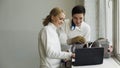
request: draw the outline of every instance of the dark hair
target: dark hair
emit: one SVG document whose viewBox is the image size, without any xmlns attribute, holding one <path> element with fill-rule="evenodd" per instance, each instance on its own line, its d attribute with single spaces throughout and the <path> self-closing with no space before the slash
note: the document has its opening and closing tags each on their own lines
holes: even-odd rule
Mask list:
<svg viewBox="0 0 120 68">
<path fill-rule="evenodd" d="M 56 16 L 65 11 L 62 10 L 64 9 L 58 8 L 60 7 L 56 7 L 52 9 L 47 17 L 44 19 L 43 24 L 44 26 L 48 25 L 49 22 L 53 22 L 52 21 L 51 17 L 54 16 Z"/>
<path fill-rule="evenodd" d="M 85 7 L 81 5 L 79 5 L 75 6 L 72 10 L 72 17 L 74 14 L 83 13 L 85 15 L 86 10 L 85 12 Z"/>
</svg>

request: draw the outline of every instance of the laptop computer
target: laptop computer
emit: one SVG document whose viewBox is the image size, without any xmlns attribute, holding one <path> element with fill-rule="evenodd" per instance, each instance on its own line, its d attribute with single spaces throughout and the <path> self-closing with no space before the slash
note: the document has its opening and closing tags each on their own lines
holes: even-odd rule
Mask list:
<svg viewBox="0 0 120 68">
<path fill-rule="evenodd" d="M 75 60 L 76 61 L 72 62 L 73 66 L 77 66 L 90 65 L 102 64 L 103 62 L 104 52 L 104 48 L 100 47 L 98 48 L 86 48 L 76 49 L 75 51 L 76 57 L 75 55 Z"/>
</svg>

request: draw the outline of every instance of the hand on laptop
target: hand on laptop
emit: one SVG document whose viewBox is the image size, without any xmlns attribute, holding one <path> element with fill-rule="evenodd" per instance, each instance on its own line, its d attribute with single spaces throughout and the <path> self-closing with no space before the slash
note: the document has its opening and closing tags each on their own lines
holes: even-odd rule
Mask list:
<svg viewBox="0 0 120 68">
<path fill-rule="evenodd" d="M 72 60 L 70 59 L 64 59 L 61 61 L 66 62 Z M 72 53 L 72 54 L 71 58 L 75 58 L 75 53 Z"/>
<path fill-rule="evenodd" d="M 75 53 L 73 53 L 71 57 L 71 58 L 75 58 Z"/>
</svg>

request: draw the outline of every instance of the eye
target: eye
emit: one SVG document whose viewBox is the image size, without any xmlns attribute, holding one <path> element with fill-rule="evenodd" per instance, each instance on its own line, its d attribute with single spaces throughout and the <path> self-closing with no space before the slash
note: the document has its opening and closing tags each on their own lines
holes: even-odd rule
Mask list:
<svg viewBox="0 0 120 68">
<path fill-rule="evenodd" d="M 64 18 L 59 18 L 59 20 L 63 20 L 64 22 Z"/>
<path fill-rule="evenodd" d="M 84 18 L 80 17 L 80 20 Z"/>
<path fill-rule="evenodd" d="M 58 18 L 61 20 L 62 20 L 62 18 Z"/>
<path fill-rule="evenodd" d="M 73 19 L 77 19 L 77 17 L 73 17 Z"/>
<path fill-rule="evenodd" d="M 63 20 L 64 21 L 65 21 L 64 17 Z"/>
</svg>

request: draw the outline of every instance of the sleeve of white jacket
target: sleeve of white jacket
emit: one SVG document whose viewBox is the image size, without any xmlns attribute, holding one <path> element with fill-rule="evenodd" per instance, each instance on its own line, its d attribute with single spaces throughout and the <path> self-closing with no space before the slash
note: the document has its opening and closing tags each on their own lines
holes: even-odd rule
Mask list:
<svg viewBox="0 0 120 68">
<path fill-rule="evenodd" d="M 71 52 L 65 52 L 61 51 L 61 49 L 59 45 L 57 45 L 59 46 L 55 48 L 56 45 L 53 44 L 57 41 L 55 39 L 53 42 L 52 37 L 53 39 L 53 35 L 49 34 L 46 33 L 46 30 L 44 30 L 41 35 L 41 39 L 42 38 L 45 51 L 47 57 L 52 58 L 56 59 L 54 58 L 62 59 L 70 59 L 70 58 L 72 54 Z M 48 35 L 49 35 L 49 36 L 48 37 Z M 50 39 L 51 39 L 51 40 L 50 41 Z M 60 48 L 60 49 L 59 50 L 59 48 Z"/>
</svg>

